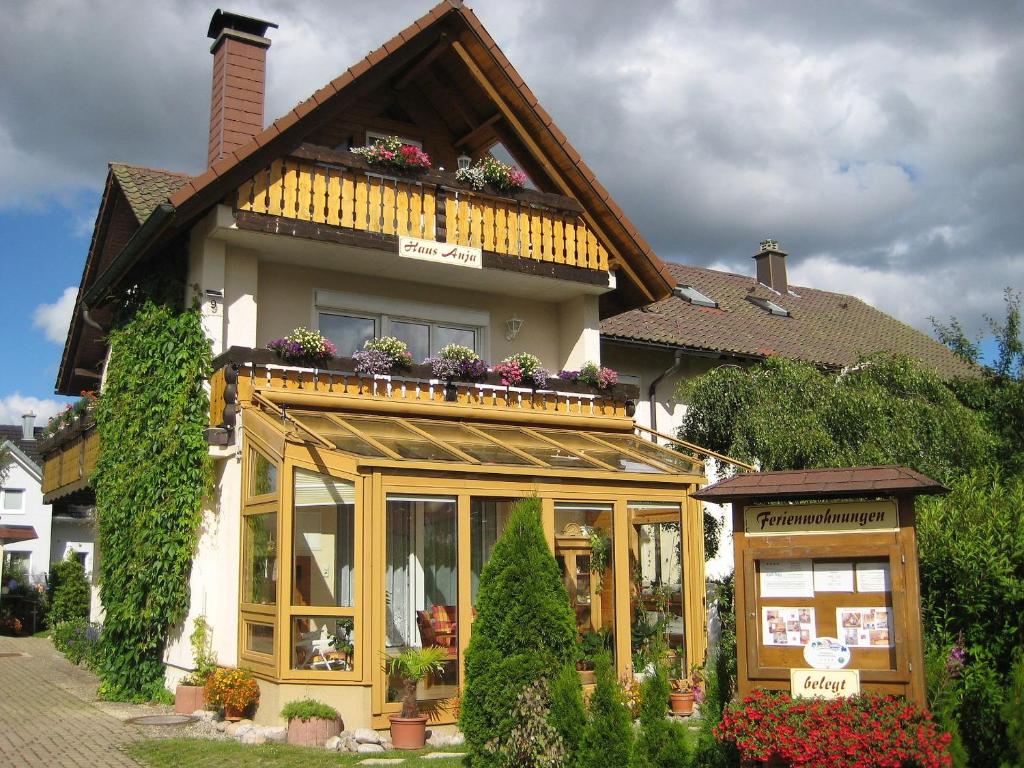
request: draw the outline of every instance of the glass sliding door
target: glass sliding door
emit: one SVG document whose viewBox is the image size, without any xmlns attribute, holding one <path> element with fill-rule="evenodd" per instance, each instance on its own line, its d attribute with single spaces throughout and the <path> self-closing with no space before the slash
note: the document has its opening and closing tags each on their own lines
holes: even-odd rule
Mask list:
<svg viewBox="0 0 1024 768">
<path fill-rule="evenodd" d="M 405 648 L 440 647 L 447 653 L 443 672 L 429 677 L 419 684 L 418 698 L 422 700 L 451 698 L 457 694 L 459 684 L 458 601 L 458 519 L 456 497 L 388 494 L 386 510 L 386 564 L 385 579 L 386 601 L 385 654 L 390 657 L 398 655 Z M 389 680 L 387 686 L 387 702 L 400 701 L 401 693 L 398 681 Z"/>
</svg>

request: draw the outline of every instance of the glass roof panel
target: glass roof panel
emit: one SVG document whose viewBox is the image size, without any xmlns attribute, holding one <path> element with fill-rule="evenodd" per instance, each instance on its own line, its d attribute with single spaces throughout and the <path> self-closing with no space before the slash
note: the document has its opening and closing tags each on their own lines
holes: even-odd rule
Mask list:
<svg viewBox="0 0 1024 768">
<path fill-rule="evenodd" d="M 681 452 L 656 446 L 649 441 L 640 438 L 634 435 L 596 433 L 599 438 L 620 447 L 639 453 L 663 464 L 684 472 L 691 473 L 696 472 L 703 473 L 703 466 L 700 461 Z"/>
<path fill-rule="evenodd" d="M 506 448 L 459 425 L 453 423 L 422 421 L 418 420 L 413 423 L 420 429 L 486 464 L 505 464 L 521 466 L 533 466 L 531 462 Z"/>
<path fill-rule="evenodd" d="M 529 454 L 553 467 L 584 470 L 605 469 L 600 466 L 572 454 L 565 450 L 541 440 L 518 428 L 476 425 L 478 429 L 502 444 L 510 446 Z"/>
<path fill-rule="evenodd" d="M 385 457 L 384 453 L 366 441 L 345 429 L 335 422 L 320 414 L 309 412 L 290 410 L 287 412 L 302 424 L 315 431 L 324 438 L 332 443 L 340 450 L 360 456 L 373 457 Z"/>
<path fill-rule="evenodd" d="M 625 453 L 592 440 L 583 433 L 557 430 L 537 429 L 537 432 L 567 447 L 621 471 L 643 473 L 665 473 L 662 469 Z"/>
<path fill-rule="evenodd" d="M 346 415 L 342 418 L 352 426 L 406 459 L 426 461 L 454 461 L 465 462 L 465 460 L 437 444 L 427 440 L 417 433 L 405 428 L 398 419 Z"/>
</svg>

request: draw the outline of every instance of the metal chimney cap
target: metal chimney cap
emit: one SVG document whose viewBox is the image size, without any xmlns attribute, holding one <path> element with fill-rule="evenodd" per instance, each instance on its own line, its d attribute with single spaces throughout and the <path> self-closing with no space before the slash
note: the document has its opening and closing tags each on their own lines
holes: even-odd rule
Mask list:
<svg viewBox="0 0 1024 768">
<path fill-rule="evenodd" d="M 224 29 L 229 29 L 260 37 L 265 37 L 268 28 L 278 28 L 278 24 L 231 11 L 224 11 L 216 9 L 211 19 L 208 34 L 209 39 L 217 39 Z"/>
</svg>

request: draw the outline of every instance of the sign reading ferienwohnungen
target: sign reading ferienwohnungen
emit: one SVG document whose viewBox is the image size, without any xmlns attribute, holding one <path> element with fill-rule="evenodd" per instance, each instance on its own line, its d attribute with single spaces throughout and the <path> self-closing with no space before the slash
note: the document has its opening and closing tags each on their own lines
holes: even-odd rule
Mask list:
<svg viewBox="0 0 1024 768">
<path fill-rule="evenodd" d="M 842 533 L 887 530 L 894 530 L 899 526 L 895 501 L 872 501 L 868 502 L 843 502 L 828 504 L 753 506 L 744 508 L 744 532 L 748 535 L 761 535 L 811 533 Z"/>
</svg>

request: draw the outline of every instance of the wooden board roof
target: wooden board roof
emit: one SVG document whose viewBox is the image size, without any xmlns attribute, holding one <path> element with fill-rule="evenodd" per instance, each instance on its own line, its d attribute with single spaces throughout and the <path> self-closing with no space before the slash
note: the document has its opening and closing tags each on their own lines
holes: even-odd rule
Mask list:
<svg viewBox="0 0 1024 768">
<path fill-rule="evenodd" d="M 945 494 L 949 490 L 936 481 L 910 468 L 893 465 L 881 465 L 849 468 L 828 468 L 739 474 L 694 493 L 694 499 L 717 503 L 760 500 L 782 500 L 873 497 L 900 494 Z"/>
</svg>

